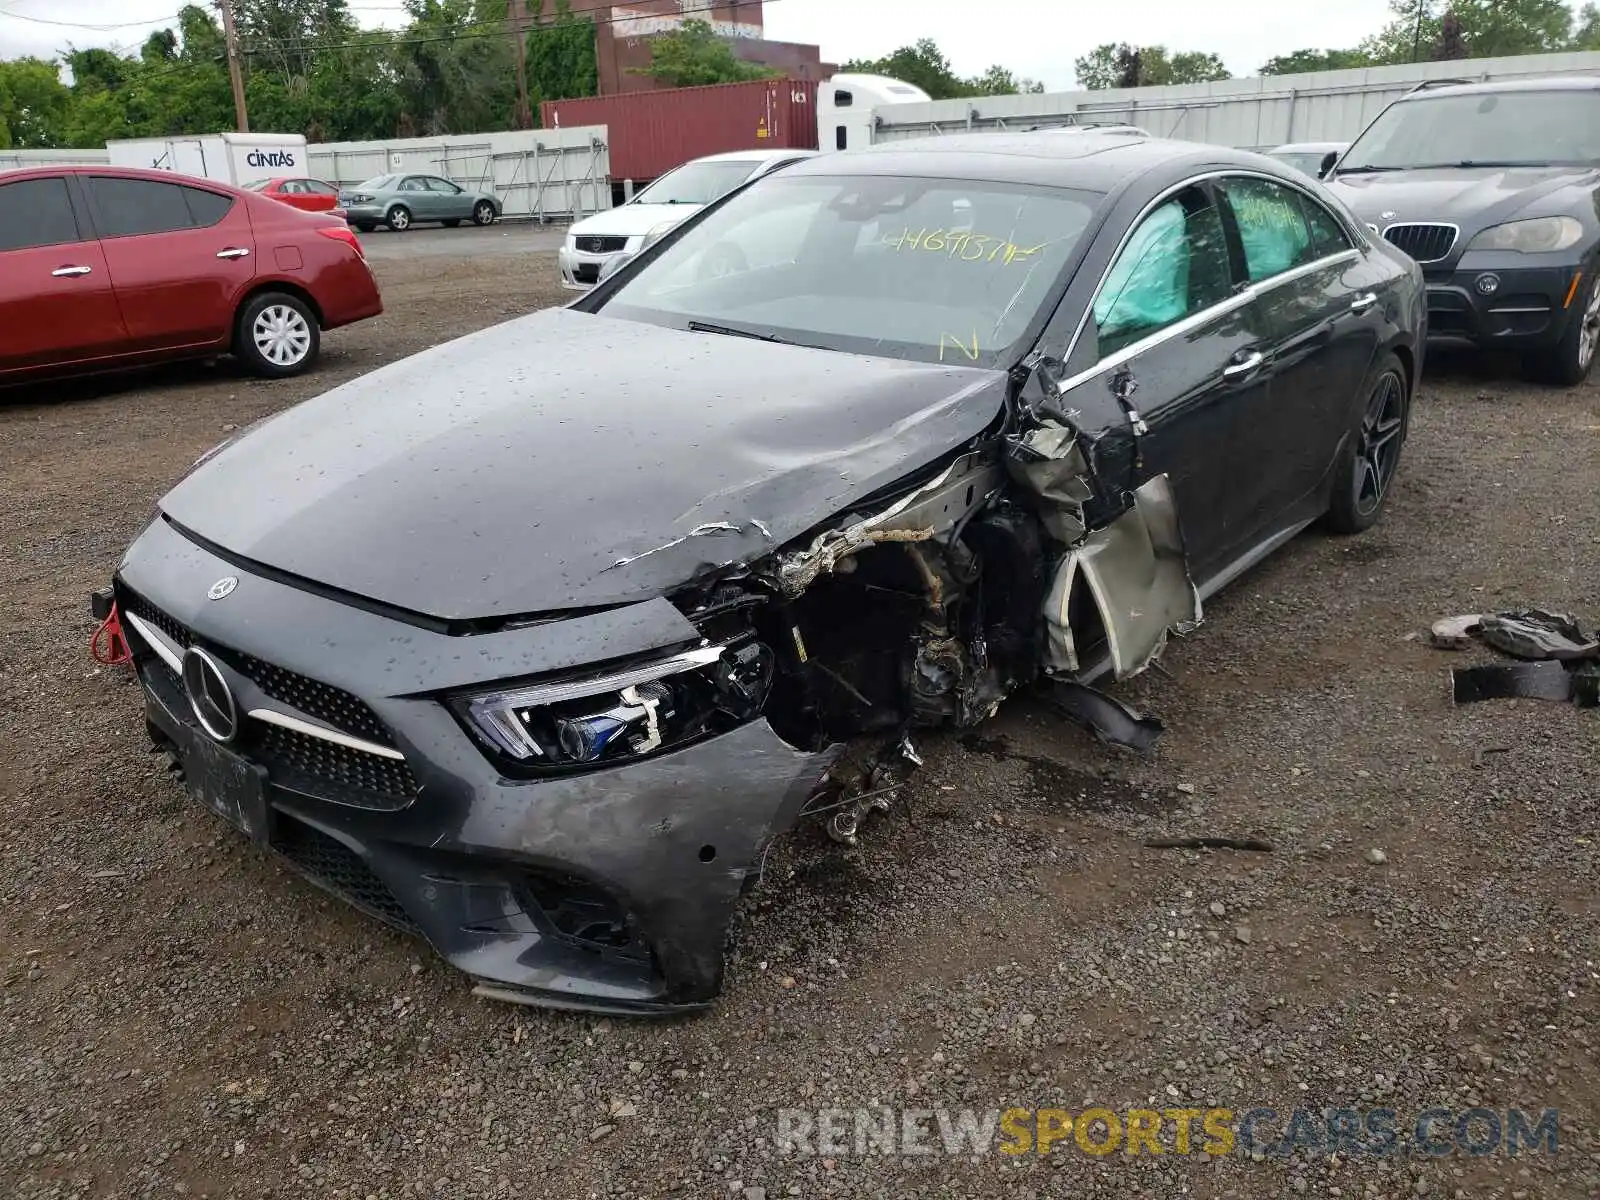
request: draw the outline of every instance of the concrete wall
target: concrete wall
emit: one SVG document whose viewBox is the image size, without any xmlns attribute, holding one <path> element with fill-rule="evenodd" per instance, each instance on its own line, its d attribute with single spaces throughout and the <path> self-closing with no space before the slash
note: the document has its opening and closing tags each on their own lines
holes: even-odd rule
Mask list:
<svg viewBox="0 0 1600 1200">
<path fill-rule="evenodd" d="M 901 105 L 877 111 L 877 142 L 966 130 L 1020 129 L 1036 123 L 1112 122 L 1138 124 L 1154 135 L 1243 147 L 1268 147 L 1292 141 L 1350 141 L 1390 102 L 1425 80 L 1456 78 L 1500 80 L 1552 75 L 1600 74 L 1600 51 L 1404 65 L 1227 80 L 1194 85 L 986 97 Z"/>
<path fill-rule="evenodd" d="M 309 174 L 339 185 L 353 185 L 392 171 L 412 170 L 439 174 L 465 186 L 487 187 L 501 199 L 505 216 L 563 221 L 574 220 L 612 206 L 606 126 L 588 126 L 571 128 L 379 141 L 311 144 L 308 148 Z"/>
</svg>

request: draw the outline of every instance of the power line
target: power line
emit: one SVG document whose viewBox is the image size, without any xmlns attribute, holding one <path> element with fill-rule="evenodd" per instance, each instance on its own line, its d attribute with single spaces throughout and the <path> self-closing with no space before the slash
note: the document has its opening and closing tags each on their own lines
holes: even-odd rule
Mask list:
<svg viewBox="0 0 1600 1200">
<path fill-rule="evenodd" d="M 112 32 L 116 30 L 177 20 L 181 14 L 175 13 L 168 16 L 154 17 L 143 20 L 108 24 L 95 24 L 61 21 L 37 17 L 7 9 L 0 9 L 0 18 L 9 18 L 43 25 L 100 32 Z"/>
</svg>

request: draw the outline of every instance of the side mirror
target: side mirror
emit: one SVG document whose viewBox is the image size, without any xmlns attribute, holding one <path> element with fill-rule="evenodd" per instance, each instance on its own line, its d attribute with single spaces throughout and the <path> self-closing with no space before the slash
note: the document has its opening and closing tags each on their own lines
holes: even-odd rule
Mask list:
<svg viewBox="0 0 1600 1200">
<path fill-rule="evenodd" d="M 1339 156 L 1337 152 L 1333 151 L 1329 151 L 1324 155 L 1319 168 L 1317 177 L 1320 179 L 1326 178 L 1338 161 Z"/>
<path fill-rule="evenodd" d="M 625 252 L 620 252 L 610 257 L 601 267 L 597 277 L 597 282 L 603 282 L 611 277 L 636 255 Z"/>
</svg>

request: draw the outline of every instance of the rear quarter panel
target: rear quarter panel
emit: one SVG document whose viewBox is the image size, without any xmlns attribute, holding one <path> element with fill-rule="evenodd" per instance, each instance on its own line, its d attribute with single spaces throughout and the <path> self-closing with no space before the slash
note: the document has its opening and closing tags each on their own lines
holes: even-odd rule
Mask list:
<svg viewBox="0 0 1600 1200">
<path fill-rule="evenodd" d="M 382 313 L 381 295 L 375 278 L 364 258 L 347 242 L 318 233 L 318 227 L 343 229 L 344 223 L 320 214 L 309 214 L 269 199 L 254 198 L 250 210 L 258 248 L 258 272 L 252 291 L 275 282 L 289 284 L 310 296 L 323 328 L 333 328 Z"/>
</svg>

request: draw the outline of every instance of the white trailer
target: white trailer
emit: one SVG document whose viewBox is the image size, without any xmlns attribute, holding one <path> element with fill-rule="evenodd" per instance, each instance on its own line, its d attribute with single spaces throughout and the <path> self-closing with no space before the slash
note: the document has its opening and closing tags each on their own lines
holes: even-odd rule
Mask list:
<svg viewBox="0 0 1600 1200">
<path fill-rule="evenodd" d="M 302 135 L 225 133 L 188 137 L 113 140 L 106 142 L 110 165 L 167 170 L 240 186 L 261 179 L 278 176 L 299 176 L 307 174 L 307 141 Z"/>
<path fill-rule="evenodd" d="M 845 73 L 834 76 L 819 86 L 817 103 L 818 137 L 817 146 L 821 151 L 854 149 L 871 145 L 875 139 L 874 132 L 882 111 L 903 104 L 928 104 L 931 98 L 922 89 L 893 78 L 867 74 Z"/>
</svg>

